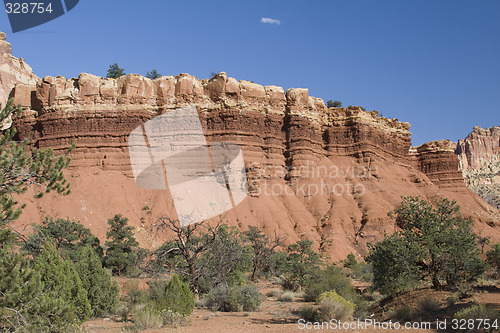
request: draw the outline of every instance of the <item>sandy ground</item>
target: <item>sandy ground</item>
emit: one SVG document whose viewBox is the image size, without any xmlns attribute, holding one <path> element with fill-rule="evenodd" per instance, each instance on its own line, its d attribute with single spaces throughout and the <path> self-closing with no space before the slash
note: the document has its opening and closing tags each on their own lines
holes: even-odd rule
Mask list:
<svg viewBox="0 0 500 333">
<path fill-rule="evenodd" d="M 357 332 L 361 333 L 390 332 L 418 332 L 422 333 L 435 332 L 453 332 L 453 330 L 436 330 L 436 322 L 431 323 L 431 329 L 385 329 L 369 327 L 360 327 L 356 329 L 337 329 L 324 327 L 323 329 L 305 329 L 303 325 L 299 325 L 299 318 L 295 311 L 306 303 L 298 297 L 295 302 L 283 303 L 272 297 L 268 297 L 263 301 L 260 311 L 252 312 L 235 312 L 231 313 L 215 312 L 202 308 L 196 308 L 190 317 L 188 325 L 176 328 L 149 329 L 140 332 L 154 333 L 167 332 L 194 333 L 203 332 L 209 333 L 230 332 L 299 332 L 303 331 L 312 332 Z M 83 326 L 83 331 L 89 333 L 124 332 L 138 332 L 131 321 L 127 324 L 107 318 L 88 321 Z M 500 288 L 490 287 L 479 291 L 474 297 L 476 301 L 500 310 Z M 268 282 L 258 284 L 260 291 L 264 294 L 269 290 L 277 287 Z M 445 298 L 444 292 L 428 290 L 427 294 L 439 298 L 440 293 Z M 410 299 L 413 295 L 409 294 L 407 300 L 409 304 L 415 301 Z M 404 299 L 399 299 L 398 303 L 404 303 Z"/>
</svg>

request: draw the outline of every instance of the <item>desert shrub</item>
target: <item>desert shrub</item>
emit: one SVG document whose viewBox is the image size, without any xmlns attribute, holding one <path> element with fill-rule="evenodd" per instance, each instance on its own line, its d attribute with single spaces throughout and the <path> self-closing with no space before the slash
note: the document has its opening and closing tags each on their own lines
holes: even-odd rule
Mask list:
<svg viewBox="0 0 500 333">
<path fill-rule="evenodd" d="M 271 289 L 273 290 L 269 290 L 266 294 L 267 297 L 273 297 L 278 298 L 283 294 L 283 290 L 279 289 Z"/>
<path fill-rule="evenodd" d="M 183 315 L 173 311 L 166 309 L 168 310 L 162 310 L 161 313 L 162 318 L 164 327 L 165 326 L 172 327 L 186 326 L 188 322 L 188 316 Z"/>
<path fill-rule="evenodd" d="M 399 322 L 408 322 L 415 321 L 417 317 L 417 312 L 413 307 L 406 305 L 404 305 L 397 308 L 394 313 L 391 317 L 395 320 Z"/>
<path fill-rule="evenodd" d="M 478 304 L 461 310 L 454 314 L 454 319 L 462 320 L 479 319 L 489 319 L 491 323 L 496 320 L 500 323 L 500 311 L 490 308 L 483 304 Z"/>
<path fill-rule="evenodd" d="M 353 253 L 349 253 L 351 254 L 348 254 L 346 259 L 345 260 L 341 260 L 342 263 L 345 268 L 349 268 L 351 269 L 358 265 L 358 263 Z"/>
<path fill-rule="evenodd" d="M 352 302 L 347 300 L 333 291 L 323 293 L 318 297 L 317 302 L 319 304 L 321 319 L 327 321 L 334 319 L 345 321 L 346 320 L 351 320 L 353 316 L 356 305 Z"/>
<path fill-rule="evenodd" d="M 210 248 L 200 256 L 197 265 L 200 269 L 201 273 L 199 279 L 200 284 L 199 286 L 201 291 L 208 291 L 214 287 L 220 285 L 226 285 L 230 286 L 241 285 L 245 283 L 246 278 L 243 272 L 249 269 L 252 263 L 252 255 L 248 248 L 243 245 L 242 235 L 237 228 L 224 224 L 213 230 L 213 236 L 208 233 L 202 236 L 206 244 L 210 244 Z"/>
<path fill-rule="evenodd" d="M 247 285 L 243 286 L 234 288 L 237 290 L 238 297 L 238 301 L 241 306 L 242 311 L 254 311 L 259 308 L 262 301 L 262 296 L 259 292 L 257 287 L 253 285 Z"/>
<path fill-rule="evenodd" d="M 421 314 L 429 315 L 434 314 L 438 309 L 439 311 L 439 302 L 433 298 L 429 296 L 427 296 L 419 301 L 418 304 L 418 309 Z"/>
<path fill-rule="evenodd" d="M 214 311 L 231 312 L 236 312 L 239 310 L 238 301 L 236 297 L 236 293 L 232 292 L 230 288 L 224 286 L 220 286 L 213 289 L 205 296 L 206 302 L 207 307 Z"/>
<path fill-rule="evenodd" d="M 122 302 L 124 303 L 119 304 L 115 311 L 116 314 L 121 317 L 122 322 L 127 322 L 128 320 L 129 315 L 131 312 L 131 307 L 128 303 Z"/>
<path fill-rule="evenodd" d="M 327 104 L 327 107 L 342 107 L 342 102 L 338 101 L 339 100 L 331 101 L 333 100 L 328 100 L 326 104 Z"/>
<path fill-rule="evenodd" d="M 249 226 L 247 231 L 243 232 L 246 241 L 251 249 L 252 261 L 252 273 L 249 279 L 254 280 L 262 275 L 269 275 L 272 271 L 272 257 L 277 247 L 282 245 L 282 237 L 275 236 L 274 239 L 270 239 L 258 228 L 254 226 Z"/>
<path fill-rule="evenodd" d="M 283 294 L 278 297 L 278 300 L 282 302 L 294 302 L 295 300 L 295 296 L 293 292 L 289 291 L 285 291 Z"/>
<path fill-rule="evenodd" d="M 133 306 L 140 304 L 145 304 L 149 302 L 149 296 L 147 291 L 143 289 L 139 289 L 138 286 L 138 282 L 136 281 L 128 281 L 123 287 L 124 292 L 125 290 L 126 296 L 126 302 Z"/>
<path fill-rule="evenodd" d="M 114 311 L 119 300 L 118 288 L 118 284 L 112 280 L 110 273 L 103 267 L 99 257 L 93 248 L 87 246 L 81 249 L 74 255 L 77 259 L 75 265 L 75 269 L 82 282 L 83 286 L 87 292 L 87 296 L 94 316 L 99 317 L 111 313 Z"/>
<path fill-rule="evenodd" d="M 148 306 L 144 306 L 137 309 L 133 317 L 133 320 L 135 327 L 143 330 L 148 329 L 157 329 L 163 327 L 163 320 L 161 312 L 153 306 L 149 305 Z"/>
<path fill-rule="evenodd" d="M 262 299 L 261 295 L 256 287 L 252 285 L 246 285 L 244 286 L 237 286 L 230 288 L 223 286 L 216 287 L 209 292 L 206 297 L 206 306 L 214 311 L 232 312 L 243 311 L 256 311 L 260 306 Z"/>
<path fill-rule="evenodd" d="M 456 291 L 460 299 L 463 299 L 471 297 L 474 293 L 475 291 L 473 287 L 469 284 L 467 283 L 463 283 L 456 286 Z"/>
<path fill-rule="evenodd" d="M 487 259 L 489 264 L 493 266 L 496 270 L 496 274 L 500 276 L 500 243 L 496 243 L 498 244 L 493 245 L 491 250 L 487 251 Z"/>
<path fill-rule="evenodd" d="M 448 306 L 450 307 L 456 304 L 459 300 L 459 299 L 458 295 L 454 294 L 453 294 L 446 298 L 447 307 Z"/>
<path fill-rule="evenodd" d="M 305 288 L 305 300 L 309 302 L 315 302 L 322 293 L 333 290 L 343 297 L 349 300 L 355 300 L 358 296 L 349 279 L 344 274 L 341 269 L 334 266 L 328 266 L 326 269 L 319 272 L 316 277 L 311 280 Z"/>
<path fill-rule="evenodd" d="M 305 286 L 312 278 L 316 276 L 319 271 L 320 265 L 320 255 L 312 249 L 312 241 L 305 239 L 303 239 L 293 244 L 290 244 L 287 248 L 287 252 L 278 251 L 273 254 L 271 258 L 271 263 L 269 268 L 275 276 L 279 276 L 282 288 L 286 290 L 296 291 L 298 289 Z"/>
<path fill-rule="evenodd" d="M 364 262 L 360 262 L 355 266 L 351 269 L 351 275 L 353 278 L 368 282 L 372 281 L 373 277 L 373 270 L 371 265 Z"/>
<path fill-rule="evenodd" d="M 192 312 L 194 308 L 194 295 L 185 282 L 180 281 L 179 277 L 175 273 L 167 285 L 165 281 L 157 281 L 150 283 L 150 289 L 149 294 L 152 301 L 156 304 L 156 308 L 160 311 L 168 310 L 183 316 L 189 316 Z"/>
<path fill-rule="evenodd" d="M 303 305 L 299 310 L 299 314 L 300 318 L 305 320 L 308 322 L 318 322 L 320 319 L 320 314 L 316 307 L 315 307 L 311 305 Z"/>
</svg>

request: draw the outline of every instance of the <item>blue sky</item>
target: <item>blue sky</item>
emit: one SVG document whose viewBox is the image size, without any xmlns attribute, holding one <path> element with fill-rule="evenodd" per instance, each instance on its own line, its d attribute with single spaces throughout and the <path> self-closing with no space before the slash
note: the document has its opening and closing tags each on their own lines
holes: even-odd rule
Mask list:
<svg viewBox="0 0 500 333">
<path fill-rule="evenodd" d="M 411 123 L 413 145 L 440 139 L 457 140 L 464 137 L 477 125 L 484 127 L 500 125 L 500 0 L 379 0 L 283 1 L 179 1 L 81 0 L 75 8 L 60 18 L 29 30 L 13 34 L 4 11 L 0 12 L 0 30 L 8 33 L 7 40 L 13 44 L 13 54 L 26 60 L 40 78 L 46 75 L 76 77 L 81 71 L 104 76 L 110 64 L 116 62 L 128 72 L 144 74 L 154 68 L 164 75 L 191 74 L 201 79 L 209 77 L 211 72 L 223 71 L 238 79 L 250 80 L 263 85 L 277 85 L 286 88 L 299 87 L 308 88 L 310 96 L 342 101 L 344 105 L 360 105 L 369 110 L 377 110 L 385 116 Z"/>
</svg>

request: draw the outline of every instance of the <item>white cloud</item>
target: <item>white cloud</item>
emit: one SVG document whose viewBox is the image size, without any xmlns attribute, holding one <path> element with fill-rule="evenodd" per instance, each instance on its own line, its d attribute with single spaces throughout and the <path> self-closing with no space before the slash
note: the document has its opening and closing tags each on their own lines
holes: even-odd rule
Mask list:
<svg viewBox="0 0 500 333">
<path fill-rule="evenodd" d="M 280 25 L 280 20 L 270 18 L 266 18 L 262 17 L 260 21 L 261 23 L 274 24 Z"/>
</svg>

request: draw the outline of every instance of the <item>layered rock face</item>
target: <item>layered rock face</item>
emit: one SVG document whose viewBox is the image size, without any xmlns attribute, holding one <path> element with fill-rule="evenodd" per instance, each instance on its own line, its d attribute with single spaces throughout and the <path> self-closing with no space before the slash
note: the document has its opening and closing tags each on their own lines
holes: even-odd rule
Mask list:
<svg viewBox="0 0 500 333">
<path fill-rule="evenodd" d="M 439 140 L 426 143 L 416 147 L 412 147 L 410 152 L 416 159 L 418 168 L 429 177 L 432 182 L 443 188 L 445 187 L 458 188 L 465 186 L 461 172 L 459 168 L 459 161 L 455 153 L 456 143 L 446 140 Z"/>
<path fill-rule="evenodd" d="M 78 78 L 50 77 L 16 84 L 14 88 L 2 83 L 2 87 L 23 109 L 22 115 L 14 121 L 20 138 L 30 137 L 34 146 L 53 149 L 59 154 L 64 153 L 71 143 L 75 143 L 71 165 L 65 172 L 71 182 L 72 194 L 64 197 L 49 194 L 36 201 L 27 192 L 22 199 L 29 203 L 18 222 L 22 226 L 41 221 L 46 216 L 64 217 L 80 221 L 103 239 L 107 228 L 106 220 L 118 213 L 128 217 L 142 246 L 153 248 L 159 246 L 168 235 L 156 236 L 149 230 L 160 216 L 177 217 L 170 191 L 138 188 L 133 177 L 128 145 L 128 136 L 132 130 L 154 117 L 187 105 L 195 105 L 208 144 L 223 141 L 236 144 L 241 148 L 245 164 L 249 193 L 246 199 L 235 208 L 217 218 L 244 229 L 249 225 L 256 225 L 272 236 L 275 232 L 288 235 L 288 243 L 304 237 L 314 240 L 317 246 L 322 238 L 332 241 L 327 250 L 332 260 L 343 259 L 348 253 L 365 254 L 367 242 L 373 242 L 394 231 L 394 220 L 389 214 L 401 201 L 401 196 L 411 195 L 433 200 L 444 197 L 457 200 L 461 206 L 463 215 L 474 220 L 476 229 L 494 240 L 500 241 L 498 212 L 465 187 L 451 143 L 445 141 L 433 142 L 412 149 L 408 123 L 382 117 L 375 111 L 367 112 L 358 107 L 340 108 L 326 108 L 322 100 L 309 96 L 307 89 L 285 89 L 274 86 L 263 86 L 247 81 L 238 81 L 221 72 L 208 80 L 199 80 L 190 75 L 166 76 L 153 80 L 132 74 L 115 79 L 106 79 L 82 72 Z M 11 73 L 18 67 L 11 61 Z"/>
<path fill-rule="evenodd" d="M 8 98 L 11 91 L 16 84 L 25 84 L 33 86 L 37 83 L 38 78 L 33 72 L 30 66 L 21 58 L 17 58 L 12 56 L 11 44 L 7 42 L 5 33 L 0 32 L 0 102 L 3 106 Z"/>
<path fill-rule="evenodd" d="M 496 126 L 488 129 L 483 129 L 480 127 L 474 127 L 473 132 L 468 135 L 464 140 L 459 140 L 456 149 L 456 154 L 458 155 L 460 167 L 467 186 L 477 193 L 486 201 L 492 205 L 500 209 L 500 127 Z"/>
<path fill-rule="evenodd" d="M 263 86 L 247 81 L 238 81 L 221 72 L 209 80 L 199 80 L 190 75 L 167 76 L 152 80 L 133 74 L 115 79 L 105 79 L 84 72 L 76 79 L 45 77 L 32 86 L 19 85 L 12 91 L 16 102 L 23 106 L 23 114 L 16 122 L 21 138 L 34 133 L 34 144 L 40 147 L 50 147 L 62 154 L 73 141 L 76 145 L 67 174 L 71 180 L 73 193 L 67 197 L 48 196 L 31 203 L 21 217 L 24 223 L 38 221 L 45 216 L 66 216 L 80 221 L 104 238 L 107 220 L 117 212 L 129 217 L 143 246 L 157 247 L 162 241 L 151 236 L 149 228 L 159 216 L 176 216 L 169 191 L 141 189 L 135 184 L 130 164 L 127 139 L 133 129 L 158 115 L 186 105 L 195 105 L 208 143 L 222 141 L 238 144 L 242 149 L 247 172 L 249 195 L 240 205 L 224 214 L 222 218 L 244 229 L 249 225 L 257 225 L 270 234 L 275 232 L 287 234 L 289 243 L 305 236 L 318 242 L 322 236 L 333 241 L 328 251 L 332 259 L 340 259 L 351 253 L 366 254 L 366 244 L 380 239 L 394 230 L 394 222 L 388 213 L 399 205 L 402 195 L 419 195 L 429 200 L 445 197 L 458 200 L 464 215 L 475 219 L 478 230 L 500 240 L 498 228 L 499 219 L 495 212 L 464 186 L 452 143 L 445 141 L 434 142 L 410 149 L 409 124 L 378 116 L 377 111 L 367 112 L 358 107 L 342 108 L 326 108 L 322 100 L 309 96 L 307 89 L 284 89 L 274 86 Z"/>
</svg>

